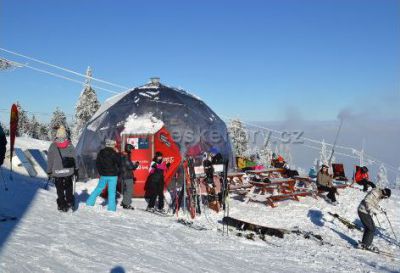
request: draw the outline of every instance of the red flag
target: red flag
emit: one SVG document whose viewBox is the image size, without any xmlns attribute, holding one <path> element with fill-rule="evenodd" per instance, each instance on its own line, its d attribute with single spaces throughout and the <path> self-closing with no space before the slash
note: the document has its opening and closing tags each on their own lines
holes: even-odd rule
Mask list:
<svg viewBox="0 0 400 273">
<path fill-rule="evenodd" d="M 11 169 L 12 167 L 12 160 L 14 148 L 16 133 L 17 135 L 18 123 L 18 109 L 16 104 L 13 104 L 11 109 L 10 120 L 10 157 Z"/>
</svg>

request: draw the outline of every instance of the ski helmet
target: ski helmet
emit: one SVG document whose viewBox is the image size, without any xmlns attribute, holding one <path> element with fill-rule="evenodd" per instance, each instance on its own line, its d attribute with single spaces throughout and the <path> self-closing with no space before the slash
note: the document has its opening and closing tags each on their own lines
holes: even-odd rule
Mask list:
<svg viewBox="0 0 400 273">
<path fill-rule="evenodd" d="M 362 172 L 365 173 L 367 173 L 369 171 L 367 167 L 365 166 L 362 167 Z"/>
</svg>

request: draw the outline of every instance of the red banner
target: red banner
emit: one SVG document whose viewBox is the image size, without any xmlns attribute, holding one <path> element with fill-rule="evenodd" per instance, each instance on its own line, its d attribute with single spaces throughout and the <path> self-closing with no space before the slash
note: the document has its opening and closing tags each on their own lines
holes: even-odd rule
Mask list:
<svg viewBox="0 0 400 273">
<path fill-rule="evenodd" d="M 17 104 L 13 104 L 11 109 L 10 120 L 10 162 L 12 163 L 13 152 L 14 150 L 15 138 L 17 133 L 18 125 L 18 109 L 16 105 Z"/>
</svg>

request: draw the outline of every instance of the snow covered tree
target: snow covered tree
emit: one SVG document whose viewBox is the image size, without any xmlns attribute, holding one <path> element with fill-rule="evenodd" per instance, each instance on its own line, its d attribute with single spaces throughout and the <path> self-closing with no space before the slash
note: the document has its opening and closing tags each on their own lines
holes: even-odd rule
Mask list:
<svg viewBox="0 0 400 273">
<path fill-rule="evenodd" d="M 231 120 L 228 130 L 232 141 L 233 146 L 236 156 L 243 156 L 246 152 L 248 149 L 248 140 L 245 128 L 241 121 L 238 119 L 234 119 L 236 120 Z"/>
<path fill-rule="evenodd" d="M 398 173 L 396 177 L 395 184 L 395 188 L 400 189 L 400 166 L 398 169 Z"/>
<path fill-rule="evenodd" d="M 53 139 L 55 138 L 56 130 L 54 130 L 62 125 L 66 128 L 67 132 L 69 131 L 69 127 L 67 121 L 65 113 L 58 107 L 57 107 L 55 111 L 53 113 L 52 118 L 48 127 L 49 134 L 49 138 L 52 139 Z"/>
<path fill-rule="evenodd" d="M 377 183 L 379 187 L 384 188 L 389 186 L 389 183 L 387 175 L 387 170 L 383 163 L 382 163 L 379 168 L 377 176 Z"/>
<path fill-rule="evenodd" d="M 262 165 L 267 168 L 270 167 L 271 163 L 272 157 L 273 152 L 272 151 L 270 142 L 268 140 L 269 138 L 267 137 L 264 142 L 264 144 L 262 148 L 259 152 L 259 161 L 260 165 Z"/>
<path fill-rule="evenodd" d="M 39 136 L 40 124 L 37 120 L 35 116 L 36 115 L 32 115 L 32 117 L 30 121 L 30 127 L 29 125 L 28 135 L 33 138 L 38 139 L 39 139 Z"/>
<path fill-rule="evenodd" d="M 90 77 L 92 77 L 92 72 L 89 66 L 86 73 L 87 77 L 84 88 L 81 93 L 75 109 L 75 122 L 73 126 L 73 132 L 72 137 L 74 142 L 77 142 L 81 133 L 83 129 L 87 123 L 100 107 L 100 104 L 97 97 L 95 90 L 91 87 L 90 82 Z"/>
<path fill-rule="evenodd" d="M 30 125 L 30 121 L 27 115 L 27 113 L 17 101 L 18 115 L 18 126 L 17 135 L 20 136 L 24 136 L 29 135 Z"/>
<path fill-rule="evenodd" d="M 332 151 L 330 150 L 325 142 L 324 138 L 321 143 L 321 147 L 320 154 L 319 163 L 318 170 L 322 165 L 326 165 L 329 166 L 329 161 L 331 154 Z M 332 155 L 332 159 L 330 163 L 331 163 L 335 162 L 335 157 L 333 156 Z"/>
</svg>

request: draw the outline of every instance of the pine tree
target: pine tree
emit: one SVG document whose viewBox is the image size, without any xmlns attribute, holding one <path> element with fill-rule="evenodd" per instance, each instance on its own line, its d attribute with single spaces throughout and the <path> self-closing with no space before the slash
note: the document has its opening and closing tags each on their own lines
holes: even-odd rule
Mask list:
<svg viewBox="0 0 400 273">
<path fill-rule="evenodd" d="M 245 128 L 241 121 L 238 119 L 234 120 L 231 120 L 231 122 L 228 129 L 232 142 L 233 146 L 236 156 L 241 156 L 245 155 L 245 154 L 248 149 L 248 140 Z"/>
<path fill-rule="evenodd" d="M 56 132 L 55 128 L 56 129 L 62 125 L 66 128 L 67 132 L 69 132 L 69 128 L 65 114 L 58 106 L 55 111 L 53 113 L 52 118 L 49 125 L 48 126 L 49 135 L 49 139 L 54 139 L 55 137 Z"/>
<path fill-rule="evenodd" d="M 382 163 L 379 168 L 377 176 L 377 183 L 379 187 L 384 188 L 389 186 L 389 183 L 387 175 L 387 170 L 383 163 Z"/>
<path fill-rule="evenodd" d="M 396 177 L 395 184 L 395 188 L 400 189 L 400 166 L 398 169 L 398 173 Z"/>
<path fill-rule="evenodd" d="M 271 166 L 272 155 L 273 153 L 271 147 L 270 141 L 268 141 L 269 139 L 269 137 L 267 136 L 264 142 L 263 148 L 259 151 L 259 164 L 267 168 Z"/>
<path fill-rule="evenodd" d="M 17 101 L 18 117 L 18 125 L 17 136 L 24 136 L 29 135 L 30 125 L 30 121 L 27 115 L 27 113 Z"/>
<path fill-rule="evenodd" d="M 33 138 L 38 139 L 39 139 L 40 129 L 40 124 L 37 120 L 35 116 L 36 115 L 32 115 L 32 118 L 30 122 L 30 126 L 28 131 L 28 135 Z"/>
<path fill-rule="evenodd" d="M 75 109 L 75 122 L 73 126 L 73 131 L 72 138 L 75 143 L 78 141 L 79 137 L 87 123 L 100 107 L 100 104 L 97 97 L 95 90 L 91 87 L 90 83 L 90 79 L 92 76 L 92 72 L 89 66 L 86 73 L 87 77 L 84 88 L 81 93 Z"/>
<path fill-rule="evenodd" d="M 332 163 L 335 162 L 335 158 L 336 157 L 332 156 L 331 162 L 329 162 L 330 157 L 331 155 L 331 151 L 328 147 L 324 140 L 324 138 L 321 143 L 321 147 L 320 154 L 319 163 L 318 170 L 322 165 L 326 165 L 329 166 L 329 163 Z"/>
</svg>

